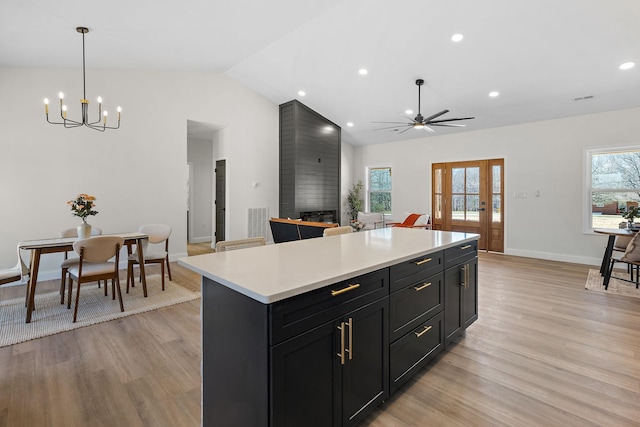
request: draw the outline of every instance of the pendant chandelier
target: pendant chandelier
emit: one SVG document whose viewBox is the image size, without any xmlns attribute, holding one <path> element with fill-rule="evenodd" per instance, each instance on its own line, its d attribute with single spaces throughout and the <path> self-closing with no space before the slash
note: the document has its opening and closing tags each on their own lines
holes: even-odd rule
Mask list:
<svg viewBox="0 0 640 427">
<path fill-rule="evenodd" d="M 81 121 L 72 120 L 67 118 L 67 107 L 64 103 L 64 92 L 59 92 L 60 110 L 60 116 L 63 122 L 53 122 L 49 120 L 49 101 L 46 97 L 44 100 L 46 119 L 48 123 L 62 125 L 66 128 L 73 128 L 81 126 L 86 126 L 92 129 L 103 132 L 107 129 L 118 129 L 120 126 L 120 120 L 121 108 L 117 106 L 117 126 L 107 126 L 108 111 L 102 111 L 102 97 L 97 97 L 98 107 L 98 116 L 96 122 L 90 122 L 89 117 L 88 108 L 89 102 L 86 98 L 86 82 L 85 59 L 85 34 L 89 32 L 89 29 L 85 27 L 77 27 L 76 31 L 82 34 L 82 48 L 83 58 L 82 62 L 83 70 L 83 99 L 80 100 L 81 104 Z"/>
</svg>

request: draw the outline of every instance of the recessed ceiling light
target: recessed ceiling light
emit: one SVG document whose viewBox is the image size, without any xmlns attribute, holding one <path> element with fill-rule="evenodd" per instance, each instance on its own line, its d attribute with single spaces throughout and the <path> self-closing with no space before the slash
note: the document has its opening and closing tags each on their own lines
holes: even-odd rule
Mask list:
<svg viewBox="0 0 640 427">
<path fill-rule="evenodd" d="M 621 64 L 619 67 L 620 70 L 627 70 L 632 68 L 636 65 L 635 64 L 634 62 L 628 62 Z"/>
<path fill-rule="evenodd" d="M 368 74 L 368 70 L 364 68 L 360 68 L 362 69 L 359 69 L 359 74 L 362 75 L 366 75 Z"/>
<path fill-rule="evenodd" d="M 413 110 L 409 109 L 407 109 L 406 111 L 405 109 L 405 114 L 409 115 L 413 114 Z"/>
<path fill-rule="evenodd" d="M 298 95 L 301 96 L 305 96 L 306 94 L 304 91 L 300 90 L 299 92 L 298 90 Z"/>
<path fill-rule="evenodd" d="M 459 34 L 454 34 L 451 38 L 452 41 L 456 42 L 460 42 L 464 37 L 463 35 L 458 33 Z"/>
<path fill-rule="evenodd" d="M 497 97 L 499 96 L 499 92 L 495 91 L 493 91 L 489 93 L 489 96 L 492 97 Z"/>
<path fill-rule="evenodd" d="M 348 127 L 353 127 L 354 125 L 354 123 L 350 122 L 348 122 L 346 123 Z"/>
</svg>

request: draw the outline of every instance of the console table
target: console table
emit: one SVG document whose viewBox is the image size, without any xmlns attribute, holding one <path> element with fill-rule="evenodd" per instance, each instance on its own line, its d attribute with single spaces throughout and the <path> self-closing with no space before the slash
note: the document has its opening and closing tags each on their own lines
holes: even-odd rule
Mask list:
<svg viewBox="0 0 640 427">
<path fill-rule="evenodd" d="M 203 425 L 276 426 L 352 426 L 361 421 L 477 319 L 477 234 L 389 228 L 323 238 L 304 240 L 233 251 L 182 258 L 180 264 L 202 275 Z"/>
</svg>

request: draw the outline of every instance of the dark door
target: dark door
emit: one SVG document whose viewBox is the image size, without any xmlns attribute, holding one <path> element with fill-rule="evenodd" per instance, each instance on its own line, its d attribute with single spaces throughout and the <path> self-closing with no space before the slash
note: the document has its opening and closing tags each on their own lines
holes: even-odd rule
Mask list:
<svg viewBox="0 0 640 427">
<path fill-rule="evenodd" d="M 388 315 L 388 298 L 384 298 L 355 311 L 344 317 L 344 321 L 346 338 L 345 345 L 346 354 L 342 377 L 342 426 L 354 426 L 360 421 L 385 399 L 389 396 L 388 383 L 388 352 L 389 346 L 388 335 L 388 322 L 384 322 Z"/>
<path fill-rule="evenodd" d="M 463 278 L 465 273 L 463 268 L 464 264 L 460 264 L 445 270 L 444 284 L 445 290 L 444 300 L 445 304 L 444 308 L 445 312 L 444 326 L 445 332 L 445 342 L 447 343 L 462 330 L 461 311 L 461 307 L 463 287 Z"/>
<path fill-rule="evenodd" d="M 215 242 L 221 241 L 225 241 L 225 212 L 226 208 L 225 195 L 226 167 L 226 160 L 218 160 L 216 163 L 215 176 L 216 174 L 215 205 L 216 218 L 215 223 Z"/>
<path fill-rule="evenodd" d="M 465 285 L 463 290 L 462 311 L 462 324 L 465 329 L 478 318 L 477 291 L 478 263 L 478 259 L 476 258 L 466 263 L 468 271 Z"/>
<path fill-rule="evenodd" d="M 338 355 L 340 347 L 340 322 L 331 322 L 272 347 L 272 377 L 273 381 L 272 400 L 272 426 L 293 426 L 325 427 L 339 424 L 338 414 L 334 411 L 339 395 L 341 365 Z"/>
</svg>

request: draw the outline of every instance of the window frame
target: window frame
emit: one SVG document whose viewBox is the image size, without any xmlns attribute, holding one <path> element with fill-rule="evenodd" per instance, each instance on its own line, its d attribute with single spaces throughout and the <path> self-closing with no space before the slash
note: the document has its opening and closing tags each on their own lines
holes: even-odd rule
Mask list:
<svg viewBox="0 0 640 427">
<path fill-rule="evenodd" d="M 392 166 L 381 166 L 377 167 L 367 167 L 367 208 L 369 212 L 375 212 L 371 210 L 371 206 L 372 194 L 389 194 L 390 206 L 389 212 L 382 212 L 384 217 L 388 217 L 392 216 L 393 208 L 393 189 Z M 375 191 L 371 189 L 371 173 L 376 170 L 388 170 L 391 178 L 391 188 L 388 190 L 375 190 Z"/>
<path fill-rule="evenodd" d="M 589 148 L 584 150 L 584 162 L 585 166 L 584 175 L 584 199 L 583 232 L 589 234 L 595 234 L 593 224 L 593 195 L 594 191 L 592 170 L 593 164 L 592 160 L 594 155 L 609 154 L 620 154 L 634 152 L 640 152 L 640 144 L 633 144 L 635 145 L 594 148 Z M 619 193 L 624 192 L 640 192 L 640 187 L 638 188 L 598 188 L 596 192 L 615 192 Z M 625 221 L 620 214 L 620 222 Z"/>
</svg>

